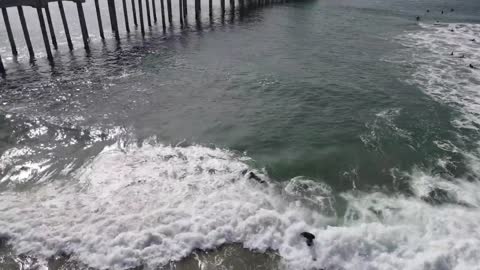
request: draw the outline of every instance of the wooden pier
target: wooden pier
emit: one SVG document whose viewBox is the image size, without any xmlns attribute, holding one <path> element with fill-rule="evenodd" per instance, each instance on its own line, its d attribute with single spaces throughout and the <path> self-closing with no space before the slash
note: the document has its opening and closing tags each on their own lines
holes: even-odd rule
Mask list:
<svg viewBox="0 0 480 270">
<path fill-rule="evenodd" d="M 23 8 L 27 7 L 36 9 L 43 39 L 46 54 L 49 61 L 53 62 L 52 47 L 56 50 L 58 49 L 57 40 L 54 27 L 51 16 L 50 8 L 56 4 L 61 17 L 65 35 L 69 49 L 74 50 L 67 18 L 64 9 L 64 2 L 70 2 L 76 6 L 84 47 L 87 51 L 90 49 L 89 44 L 90 40 L 84 13 L 83 6 L 86 0 L 0 0 L 0 6 L 13 57 L 17 57 L 18 53 L 8 13 L 9 9 L 16 9 L 19 17 L 23 34 L 29 55 L 31 61 L 35 59 L 35 55 L 24 13 Z M 130 33 L 131 29 L 128 13 L 132 12 L 133 23 L 136 29 L 139 23 L 142 36 L 145 36 L 145 30 L 148 25 L 149 29 L 153 24 L 157 24 L 157 7 L 161 7 L 160 14 L 163 32 L 168 26 L 173 27 L 172 0 L 131 0 L 131 10 L 128 9 L 127 0 L 87 0 L 94 1 L 98 26 L 98 32 L 101 39 L 105 39 L 102 21 L 102 14 L 100 8 L 100 3 L 107 4 L 111 28 L 116 40 L 120 40 L 120 31 L 117 19 L 117 11 L 116 4 L 118 3 L 122 8 L 126 33 Z M 188 7 L 187 0 L 178 0 L 178 12 L 180 27 L 187 25 L 188 11 Z M 240 8 L 249 7 L 256 7 L 285 1 L 281 0 L 266 1 L 264 0 L 238 0 Z M 197 24 L 201 24 L 201 0 L 189 0 L 194 2 L 194 13 Z M 213 16 L 213 7 L 212 0 L 208 0 L 208 14 L 211 20 Z M 220 11 L 223 18 L 225 12 L 225 0 L 218 0 L 220 3 Z M 0 54 L 0 74 L 5 75 L 6 71 Z M 235 11 L 235 0 L 230 0 L 230 5 L 231 13 Z M 144 6 L 145 4 L 146 14 L 144 14 Z M 156 2 L 160 2 L 158 6 Z"/>
</svg>

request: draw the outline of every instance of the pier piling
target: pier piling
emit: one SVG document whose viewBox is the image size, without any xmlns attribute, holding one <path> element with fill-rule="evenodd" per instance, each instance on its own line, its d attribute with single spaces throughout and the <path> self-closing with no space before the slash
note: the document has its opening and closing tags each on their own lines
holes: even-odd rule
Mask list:
<svg viewBox="0 0 480 270">
<path fill-rule="evenodd" d="M 112 31 L 114 33 L 116 40 L 119 40 L 119 34 L 117 18 L 116 13 L 115 0 L 108 0 L 108 7 L 111 25 Z"/>
<path fill-rule="evenodd" d="M 148 26 L 150 27 L 152 26 L 151 19 L 150 4 L 149 0 L 146 0 L 145 3 L 146 7 L 147 19 Z"/>
<path fill-rule="evenodd" d="M 142 0 L 138 0 L 139 17 L 141 29 L 142 36 L 145 36 L 145 29 L 144 24 L 143 13 Z"/>
<path fill-rule="evenodd" d="M 97 17 L 98 24 L 99 30 L 100 35 L 101 39 L 105 39 L 104 35 L 103 26 L 102 20 L 101 13 L 98 0 L 95 0 L 96 13 Z"/>
<path fill-rule="evenodd" d="M 47 55 L 48 60 L 53 61 L 53 58 L 50 46 L 50 44 L 46 28 L 42 10 L 41 7 L 36 7 L 37 13 L 39 20 L 41 30 L 45 47 Z"/>
<path fill-rule="evenodd" d="M 0 54 L 0 74 L 5 75 L 6 71 L 5 73 L 5 70 L 1 56 Z"/>
<path fill-rule="evenodd" d="M 188 14 L 188 9 L 187 0 L 183 0 L 183 16 L 185 21 L 186 21 Z"/>
<path fill-rule="evenodd" d="M 195 16 L 196 20 L 199 20 L 200 18 L 200 0 L 195 0 Z"/>
<path fill-rule="evenodd" d="M 164 0 L 160 0 L 161 8 L 161 9 L 162 25 L 164 31 L 166 28 L 165 15 L 164 4 Z"/>
<path fill-rule="evenodd" d="M 122 0 L 123 4 L 123 9 L 125 24 L 126 30 L 128 34 L 130 31 L 129 23 L 128 12 L 126 0 Z"/>
<path fill-rule="evenodd" d="M 35 57 L 33 48 L 30 37 L 23 10 L 23 7 L 21 6 L 17 6 L 17 8 L 20 20 L 22 27 L 23 32 L 25 41 L 29 52 L 30 60 L 33 60 Z"/>
<path fill-rule="evenodd" d="M 81 2 L 76 2 L 78 15 L 81 28 L 84 45 L 84 47 L 88 52 L 89 50 L 89 36 L 87 27 L 85 19 L 83 7 Z"/>
<path fill-rule="evenodd" d="M 137 17 L 136 13 L 135 0 L 131 0 L 132 9 L 133 19 L 135 27 L 138 27 Z"/>
<path fill-rule="evenodd" d="M 18 53 L 14 39 L 10 23 L 7 10 L 4 6 L 4 8 L 2 8 L 2 13 L 4 20 L 5 25 L 11 48 L 12 54 L 12 55 L 17 56 L 18 54 Z"/>
<path fill-rule="evenodd" d="M 64 10 L 63 4 L 61 0 L 58 1 L 59 10 L 61 15 L 62 21 L 64 28 L 65 33 L 67 40 L 68 45 L 70 50 L 73 50 L 73 43 L 72 43 L 69 29 Z"/>
<path fill-rule="evenodd" d="M 49 8 L 48 3 L 48 1 L 45 6 L 45 13 L 47 18 L 47 22 L 49 27 L 50 36 L 51 38 L 52 44 L 55 50 L 58 50 L 58 47 L 53 25 Z"/>
<path fill-rule="evenodd" d="M 4 20 L 5 26 L 14 60 L 18 53 L 7 8 L 16 7 L 21 25 L 27 49 L 31 60 L 35 59 L 35 54 L 25 16 L 23 6 L 28 6 L 36 9 L 38 17 L 47 57 L 53 63 L 52 47 L 58 51 L 57 39 L 49 7 L 49 2 L 57 2 L 69 49 L 73 51 L 73 45 L 66 15 L 63 4 L 64 1 L 74 2 L 76 4 L 81 31 L 85 49 L 89 51 L 89 37 L 83 5 L 86 0 L 0 0 L 0 6 Z M 157 1 L 160 1 L 162 26 L 164 35 L 168 24 L 172 30 L 174 25 L 173 21 L 174 11 L 172 11 L 172 0 L 138 0 L 131 0 L 133 20 L 136 29 L 140 23 L 142 37 L 145 37 L 145 25 L 146 23 L 152 32 L 152 19 L 155 25 L 158 21 L 157 12 Z M 245 10 L 252 8 L 275 3 L 282 3 L 286 0 L 238 0 L 241 18 Z M 107 4 L 112 32 L 115 36 L 116 40 L 120 42 L 119 28 L 115 4 L 115 0 L 106 0 Z M 180 28 L 188 27 L 188 16 L 189 8 L 187 0 L 178 0 L 178 9 Z M 201 29 L 202 4 L 201 0 L 192 0 L 190 8 L 194 8 L 197 29 Z M 102 11 L 99 4 L 100 0 L 88 0 L 94 1 L 100 37 L 103 41 L 105 39 L 102 19 Z M 121 0 L 126 32 L 131 33 L 130 24 L 128 0 Z M 226 0 L 220 0 L 221 18 L 221 24 L 225 23 Z M 233 22 L 236 16 L 235 9 L 236 0 L 230 0 L 230 21 Z M 213 23 L 213 0 L 208 0 L 208 12 L 211 26 Z M 1 72 L 5 70 L 0 58 Z M 42 11 L 45 9 L 46 20 Z M 146 18 L 143 17 L 146 11 Z M 139 13 L 137 18 L 137 9 Z"/>
<path fill-rule="evenodd" d="M 209 0 L 209 16 L 212 17 L 213 15 L 213 9 L 212 0 Z"/>
<path fill-rule="evenodd" d="M 172 24 L 172 9 L 171 0 L 166 0 L 167 2 L 167 6 L 168 20 L 171 27 Z"/>
<path fill-rule="evenodd" d="M 183 28 L 183 0 L 179 0 L 179 14 L 180 24 Z"/>
<path fill-rule="evenodd" d="M 156 6 L 156 0 L 152 0 L 152 7 L 153 15 L 154 23 L 157 23 L 157 19 Z"/>
</svg>

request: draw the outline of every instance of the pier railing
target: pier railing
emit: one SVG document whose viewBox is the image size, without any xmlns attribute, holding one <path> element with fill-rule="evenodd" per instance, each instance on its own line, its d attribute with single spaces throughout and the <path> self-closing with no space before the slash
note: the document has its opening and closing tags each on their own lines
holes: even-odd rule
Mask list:
<svg viewBox="0 0 480 270">
<path fill-rule="evenodd" d="M 31 60 L 36 59 L 24 13 L 23 7 L 31 7 L 36 9 L 39 23 L 48 60 L 53 62 L 53 58 L 51 44 L 56 51 L 58 48 L 57 41 L 51 17 L 50 9 L 52 2 L 56 2 L 61 17 L 65 35 L 69 49 L 73 50 L 74 48 L 70 34 L 69 26 L 62 2 L 72 2 L 76 4 L 81 33 L 85 50 L 89 51 L 89 35 L 84 13 L 83 6 L 86 0 L 0 0 L 0 4 L 7 34 L 13 57 L 17 57 L 18 53 L 8 13 L 9 9 L 16 8 L 18 13 L 25 41 L 28 51 Z M 131 9 L 129 10 L 127 6 L 127 0 L 101 0 L 107 2 L 110 22 L 115 39 L 120 40 L 120 32 L 117 20 L 117 11 L 116 4 L 121 2 L 123 8 L 123 12 L 126 32 L 130 32 L 130 23 L 128 13 L 131 12 L 133 16 L 133 23 L 137 28 L 140 23 L 140 31 L 144 37 L 146 26 L 152 27 L 152 20 L 155 25 L 158 21 L 157 10 L 157 3 L 160 3 L 160 13 L 162 27 L 164 31 L 168 26 L 173 26 L 172 0 L 131 0 Z M 259 6 L 285 1 L 283 0 L 229 0 L 231 12 L 235 10 L 235 1 L 238 1 L 240 8 L 255 6 Z M 178 0 L 178 12 L 180 26 L 183 27 L 187 19 L 188 11 L 187 0 Z M 101 39 L 105 39 L 102 21 L 102 14 L 100 9 L 99 0 L 90 0 L 95 2 L 96 15 L 98 23 L 99 33 Z M 189 0 L 194 2 L 195 19 L 199 24 L 201 19 L 201 0 Z M 213 7 L 212 0 L 208 0 L 209 14 L 211 19 L 213 15 Z M 5 75 L 6 71 L 0 54 L 0 74 Z M 222 16 L 225 14 L 225 0 L 220 0 L 220 9 Z M 145 15 L 143 5 L 145 5 Z"/>
</svg>

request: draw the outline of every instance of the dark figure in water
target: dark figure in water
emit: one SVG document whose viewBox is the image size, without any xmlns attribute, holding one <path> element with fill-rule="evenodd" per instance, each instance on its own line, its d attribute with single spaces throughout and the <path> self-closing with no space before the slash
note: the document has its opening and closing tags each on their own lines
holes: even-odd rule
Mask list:
<svg viewBox="0 0 480 270">
<path fill-rule="evenodd" d="M 420 21 L 420 16 L 416 16 L 416 21 Z"/>
<path fill-rule="evenodd" d="M 472 69 L 477 69 L 477 67 L 473 66 L 475 65 L 469 64 L 469 67 Z"/>
<path fill-rule="evenodd" d="M 441 14 L 444 14 L 444 11 L 442 9 Z"/>
<path fill-rule="evenodd" d="M 454 29 L 450 29 L 451 32 L 454 32 Z"/>
<path fill-rule="evenodd" d="M 256 181 L 262 184 L 266 184 L 267 183 L 255 174 L 256 173 L 251 172 L 248 174 L 248 178 Z"/>
<path fill-rule="evenodd" d="M 475 42 L 476 41 L 475 37 L 474 39 L 472 39 L 469 41 Z"/>
<path fill-rule="evenodd" d="M 303 232 L 299 235 L 303 236 L 306 240 L 306 243 L 309 247 L 313 246 L 314 242 L 312 241 L 316 238 L 315 237 L 312 233 L 307 232 Z"/>
<path fill-rule="evenodd" d="M 455 11 L 452 7 L 450 10 L 450 12 L 454 12 Z"/>
<path fill-rule="evenodd" d="M 459 55 L 459 58 L 465 58 L 465 55 L 463 53 L 460 57 Z"/>
<path fill-rule="evenodd" d="M 450 55 L 453 56 L 454 54 L 453 50 Z"/>
<path fill-rule="evenodd" d="M 428 13 L 431 11 L 428 9 L 425 11 Z"/>
</svg>

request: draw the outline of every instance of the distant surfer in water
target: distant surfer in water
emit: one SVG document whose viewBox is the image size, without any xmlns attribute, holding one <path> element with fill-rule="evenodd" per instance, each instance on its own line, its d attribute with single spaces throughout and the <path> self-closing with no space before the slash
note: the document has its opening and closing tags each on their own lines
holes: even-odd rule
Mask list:
<svg viewBox="0 0 480 270">
<path fill-rule="evenodd" d="M 416 21 L 420 21 L 420 16 L 416 16 Z"/>
<path fill-rule="evenodd" d="M 472 69 L 476 69 L 478 68 L 473 65 L 473 64 L 469 64 L 469 67 Z"/>
</svg>

